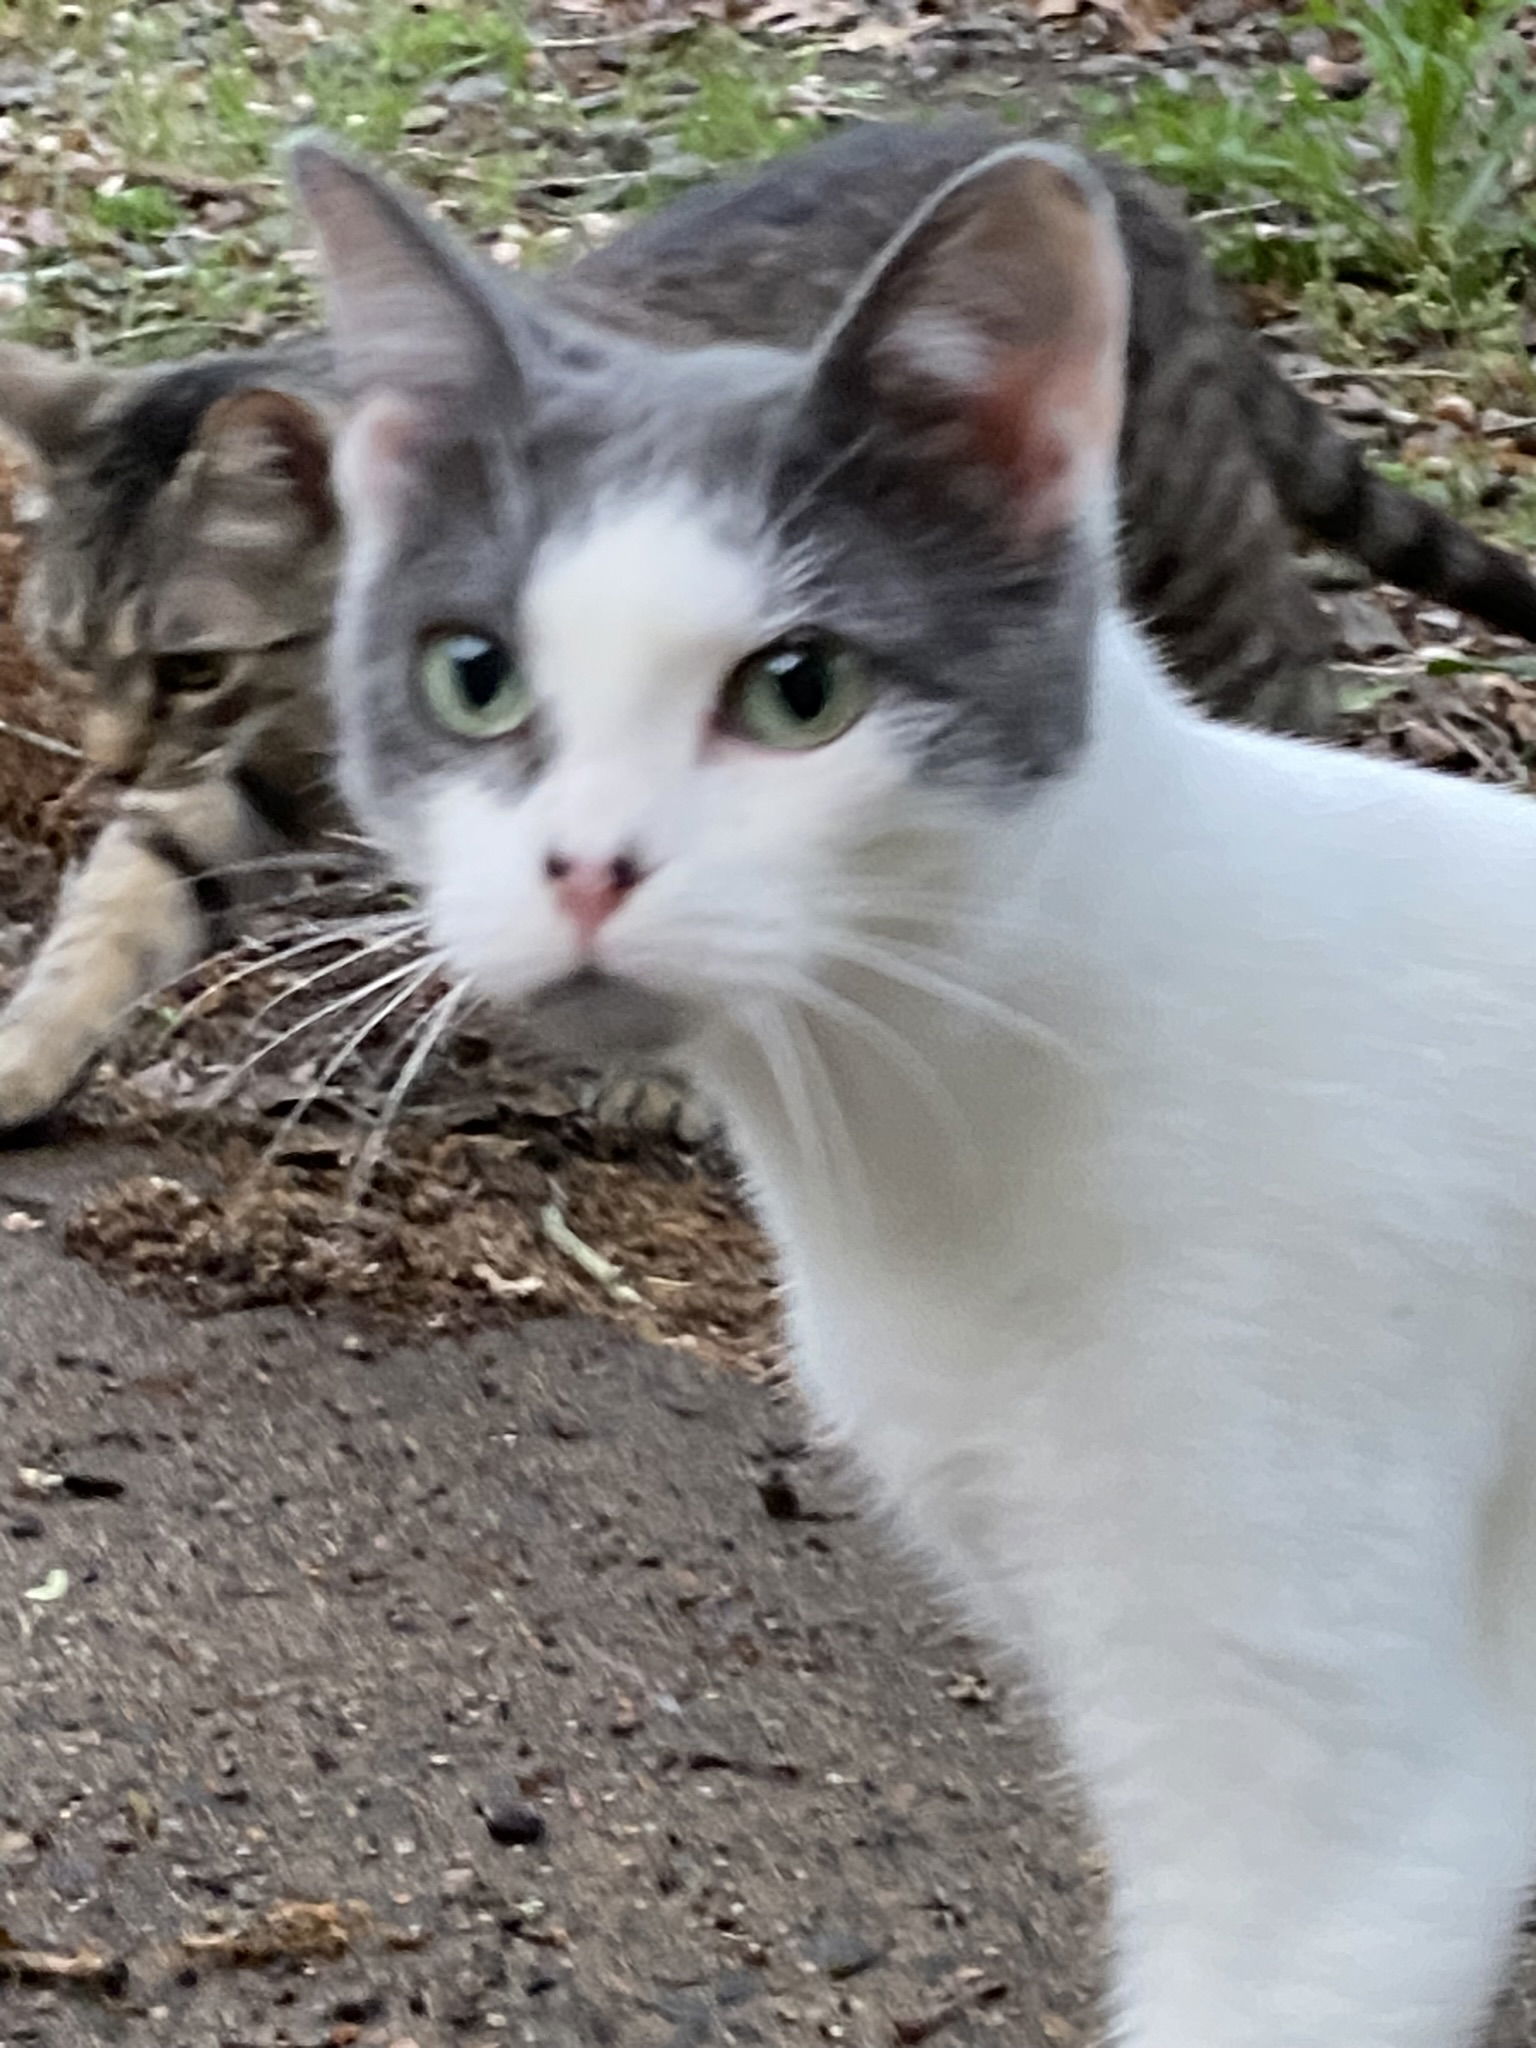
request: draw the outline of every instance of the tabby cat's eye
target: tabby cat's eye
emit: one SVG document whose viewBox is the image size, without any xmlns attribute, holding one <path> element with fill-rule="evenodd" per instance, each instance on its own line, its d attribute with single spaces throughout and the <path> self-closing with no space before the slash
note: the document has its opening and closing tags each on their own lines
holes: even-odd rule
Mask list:
<svg viewBox="0 0 1536 2048">
<path fill-rule="evenodd" d="M 227 657 L 218 651 L 200 651 L 160 655 L 154 661 L 154 678 L 158 690 L 165 694 L 184 695 L 215 690 L 224 680 Z"/>
<path fill-rule="evenodd" d="M 434 636 L 423 643 L 419 663 L 420 686 L 428 708 L 439 723 L 462 737 L 478 740 L 495 739 L 517 730 L 527 722 L 534 708 L 532 694 L 503 643 L 475 632 L 457 631 Z"/>
<path fill-rule="evenodd" d="M 720 701 L 719 720 L 722 731 L 777 750 L 810 750 L 832 742 L 850 729 L 867 710 L 875 693 L 866 666 L 852 650 L 824 638 L 783 641 L 749 656 L 729 675 Z"/>
</svg>

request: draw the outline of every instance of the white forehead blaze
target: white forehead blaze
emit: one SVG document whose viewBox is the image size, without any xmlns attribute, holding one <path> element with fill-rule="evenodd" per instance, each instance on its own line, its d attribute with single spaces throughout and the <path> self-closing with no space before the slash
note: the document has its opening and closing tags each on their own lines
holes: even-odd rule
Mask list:
<svg viewBox="0 0 1536 2048">
<path fill-rule="evenodd" d="M 567 746 L 607 748 L 670 729 L 674 745 L 684 732 L 696 738 L 723 680 L 734 665 L 780 630 L 771 551 L 725 537 L 706 502 L 680 492 L 623 502 L 548 540 L 535 559 L 523 593 L 521 642 L 529 680 Z"/>
</svg>

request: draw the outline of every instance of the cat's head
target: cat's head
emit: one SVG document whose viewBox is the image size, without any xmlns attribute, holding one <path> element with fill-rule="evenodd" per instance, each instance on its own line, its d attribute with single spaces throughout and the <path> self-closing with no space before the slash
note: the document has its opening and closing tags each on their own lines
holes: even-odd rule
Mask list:
<svg viewBox="0 0 1536 2048">
<path fill-rule="evenodd" d="M 937 193 L 862 282 L 817 346 L 803 353 L 731 345 L 667 351 L 615 336 L 480 273 L 387 186 L 321 143 L 295 149 L 295 178 L 322 245 L 339 376 L 352 404 L 334 471 L 348 531 L 333 652 L 333 692 L 347 796 L 423 895 L 434 935 L 469 985 L 593 1049 L 670 1048 L 759 1001 L 794 996 L 866 957 L 870 932 L 936 908 L 983 838 L 1031 787 L 1069 770 L 1085 740 L 1096 627 L 1111 590 L 1109 559 L 1128 285 L 1108 197 L 1077 158 L 1037 147 L 1000 151 Z"/>
<path fill-rule="evenodd" d="M 317 692 L 334 591 L 336 516 L 329 485 L 330 425 L 322 405 L 266 380 L 303 362 L 251 355 L 209 359 L 162 369 L 116 370 L 64 360 L 22 344 L 0 344 L 0 426 L 32 460 L 28 565 L 19 605 L 23 628 L 41 658 L 89 685 L 84 738 L 94 766 L 127 777 L 141 770 L 152 747 L 167 761 L 188 764 L 214 749 L 239 755 L 243 724 L 268 720 L 274 703 Z"/>
</svg>

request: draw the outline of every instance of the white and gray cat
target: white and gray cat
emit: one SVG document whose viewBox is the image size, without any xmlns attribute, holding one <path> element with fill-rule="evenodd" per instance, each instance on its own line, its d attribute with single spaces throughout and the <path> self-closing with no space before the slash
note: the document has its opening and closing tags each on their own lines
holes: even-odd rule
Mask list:
<svg viewBox="0 0 1536 2048">
<path fill-rule="evenodd" d="M 455 971 L 486 998 L 532 1008 L 563 1043 L 677 1058 L 724 1104 L 783 1265 L 803 1384 L 973 1611 L 1028 1662 L 1055 1708 L 1113 1862 L 1118 2037 L 1132 2048 L 1445 2048 L 1472 2040 L 1496 1983 L 1536 1847 L 1536 972 L 1536 811 L 1522 798 L 1197 719 L 1120 603 L 1112 550 L 1128 287 L 1112 203 L 1096 173 L 1065 152 L 1009 147 L 966 166 L 923 205 L 810 348 L 656 344 L 487 278 L 374 177 L 317 142 L 296 151 L 296 182 L 320 237 L 350 414 L 336 468 L 347 532 L 331 678 L 348 797 L 415 886 Z"/>
</svg>

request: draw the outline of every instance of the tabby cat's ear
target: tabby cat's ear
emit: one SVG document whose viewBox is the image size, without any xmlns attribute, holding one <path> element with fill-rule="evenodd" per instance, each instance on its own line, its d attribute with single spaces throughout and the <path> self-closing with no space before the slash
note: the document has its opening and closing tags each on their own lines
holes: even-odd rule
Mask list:
<svg viewBox="0 0 1536 2048">
<path fill-rule="evenodd" d="M 0 427 L 45 463 L 53 464 L 65 457 L 78 440 L 95 408 L 115 383 L 125 374 L 67 360 L 21 343 L 0 343 Z"/>
<path fill-rule="evenodd" d="M 1111 489 L 1120 423 L 1129 285 L 1111 200 L 1099 177 L 1074 153 L 1045 145 L 1021 145 L 996 152 L 960 174 L 924 206 L 877 262 L 824 339 L 814 370 L 810 396 L 818 432 L 844 441 L 874 434 L 914 461 L 981 469 L 1003 482 L 1011 509 L 1026 536 L 1046 536 L 1079 521 Z"/>
<path fill-rule="evenodd" d="M 194 446 L 207 476 L 237 487 L 245 483 L 277 485 L 305 516 L 316 539 L 330 532 L 337 520 L 331 485 L 331 427 L 317 407 L 285 391 L 255 386 L 218 399 L 203 416 Z"/>
</svg>

